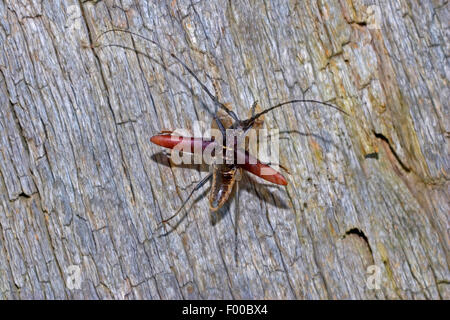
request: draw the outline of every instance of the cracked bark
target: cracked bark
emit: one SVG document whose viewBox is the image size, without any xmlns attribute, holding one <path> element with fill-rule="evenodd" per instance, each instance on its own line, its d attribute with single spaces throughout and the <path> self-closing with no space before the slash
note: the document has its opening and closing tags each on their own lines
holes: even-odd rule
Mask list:
<svg viewBox="0 0 450 320">
<path fill-rule="evenodd" d="M 449 299 L 448 178 L 449 95 L 448 82 L 448 5 L 446 1 L 377 1 L 374 8 L 371 1 L 258 2 L 253 4 L 219 1 L 197 2 L 179 1 L 159 5 L 144 1 L 60 1 L 58 9 L 50 2 L 0 0 L 0 296 L 4 299 L 26 298 L 85 299 L 262 298 L 317 299 L 322 298 Z M 266 128 L 280 128 L 281 161 L 290 167 L 288 188 L 280 188 L 245 175 L 241 184 L 241 211 L 238 240 L 238 265 L 234 261 L 234 201 L 230 202 L 218 217 L 210 217 L 205 186 L 176 230 L 165 237 L 156 237 L 158 223 L 172 214 L 191 190 L 187 187 L 207 174 L 205 166 L 174 166 L 148 138 L 163 129 L 192 128 L 195 120 L 210 123 L 213 103 L 191 76 L 169 55 L 152 44 L 123 33 L 110 33 L 97 40 L 102 32 L 112 28 L 125 28 L 157 41 L 187 63 L 211 91 L 215 85 L 222 101 L 229 102 L 242 118 L 256 99 L 264 108 L 289 99 L 302 98 L 329 101 L 343 108 L 351 117 L 312 105 L 289 107 L 266 115 Z M 378 289 L 370 289 L 368 267 L 374 265 L 380 281 Z M 97 47 L 97 43 L 126 46 L 151 55 L 152 59 L 118 47 Z M 73 265 L 80 273 L 79 287 L 71 285 Z"/>
</svg>

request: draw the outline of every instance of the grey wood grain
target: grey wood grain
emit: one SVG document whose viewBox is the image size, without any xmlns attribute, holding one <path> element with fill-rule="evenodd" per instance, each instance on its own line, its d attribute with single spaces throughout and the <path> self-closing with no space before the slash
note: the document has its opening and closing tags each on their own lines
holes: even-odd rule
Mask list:
<svg viewBox="0 0 450 320">
<path fill-rule="evenodd" d="M 198 1 L 0 1 L 0 297 L 4 299 L 230 299 L 449 299 L 449 115 L 449 13 L 447 1 Z M 149 138 L 163 129 L 192 128 L 196 120 L 210 124 L 215 106 L 195 80 L 168 54 L 153 44 L 125 33 L 111 32 L 99 37 L 104 31 L 114 28 L 127 29 L 154 40 L 184 60 L 212 92 L 215 84 L 221 101 L 231 104 L 242 118 L 256 99 L 264 108 L 286 100 L 304 98 L 331 102 L 343 108 L 352 117 L 312 104 L 298 105 L 269 113 L 265 119 L 266 127 L 280 129 L 280 160 L 291 169 L 287 188 L 271 185 L 256 177 L 245 174 L 241 186 L 237 265 L 234 260 L 234 200 L 216 218 L 208 212 L 207 184 L 189 204 L 189 213 L 174 232 L 159 238 L 158 222 L 170 216 L 188 195 L 195 182 L 207 174 L 205 166 L 174 166 L 156 145 L 151 144 Z M 373 283 L 372 265 L 381 282 L 375 290 Z M 113 45 L 126 46 L 150 55 L 151 59 L 135 52 Z"/>
</svg>

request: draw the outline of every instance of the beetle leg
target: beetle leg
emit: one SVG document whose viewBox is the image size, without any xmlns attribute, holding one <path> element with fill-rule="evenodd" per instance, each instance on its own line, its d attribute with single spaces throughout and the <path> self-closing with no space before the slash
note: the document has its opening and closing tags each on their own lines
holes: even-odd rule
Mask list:
<svg viewBox="0 0 450 320">
<path fill-rule="evenodd" d="M 224 126 L 222 122 L 218 117 L 216 113 L 214 116 L 214 119 L 217 124 L 218 128 L 220 131 L 224 139 L 226 136 L 226 131 Z"/>
<path fill-rule="evenodd" d="M 207 181 L 211 178 L 212 174 L 209 174 L 203 178 L 193 189 L 189 195 L 186 199 L 182 204 L 180 208 L 170 217 L 169 218 L 162 221 L 161 223 L 165 224 L 176 216 L 177 216 L 179 212 L 183 209 L 186 204 L 193 195 L 195 191 L 199 190 Z"/>
</svg>

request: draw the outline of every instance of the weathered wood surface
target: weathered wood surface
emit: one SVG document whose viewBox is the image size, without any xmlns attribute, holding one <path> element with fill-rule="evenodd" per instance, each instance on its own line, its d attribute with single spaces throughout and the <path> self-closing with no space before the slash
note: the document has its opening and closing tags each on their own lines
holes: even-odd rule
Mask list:
<svg viewBox="0 0 450 320">
<path fill-rule="evenodd" d="M 24 1 L 0 0 L 0 297 L 5 299 L 26 298 L 85 298 L 89 299 L 260 298 L 316 299 L 320 298 L 421 299 L 449 298 L 449 147 L 449 14 L 447 1 L 404 0 L 400 1 L 350 1 L 168 1 Z M 209 123 L 214 106 L 197 83 L 168 55 L 151 44 L 126 34 L 110 33 L 99 39 L 99 43 L 126 45 L 153 55 L 154 61 L 117 47 L 93 48 L 98 34 L 111 28 L 124 28 L 156 40 L 186 61 L 211 90 L 216 81 L 223 101 L 231 103 L 240 116 L 244 116 L 255 99 L 264 107 L 293 98 L 312 98 L 337 104 L 354 117 L 350 119 L 330 109 L 307 105 L 273 112 L 266 117 L 266 126 L 282 130 L 281 160 L 291 168 L 288 188 L 277 188 L 253 177 L 244 176 L 238 242 L 238 266 L 234 262 L 234 202 L 213 225 L 206 197 L 199 197 L 176 231 L 165 237 L 155 237 L 158 223 L 172 214 L 189 192 L 190 185 L 206 174 L 203 167 L 171 166 L 159 147 L 151 144 L 148 138 L 162 129 L 191 128 L 196 119 Z M 370 289 L 367 268 L 373 264 L 381 279 L 380 289 Z M 70 281 L 78 266 L 81 279 L 79 288 Z M 207 185 L 198 195 L 206 194 Z"/>
</svg>

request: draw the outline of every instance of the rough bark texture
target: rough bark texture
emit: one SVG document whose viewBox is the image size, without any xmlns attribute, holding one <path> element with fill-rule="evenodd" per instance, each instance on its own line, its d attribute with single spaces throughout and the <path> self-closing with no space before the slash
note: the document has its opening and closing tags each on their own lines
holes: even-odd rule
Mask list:
<svg viewBox="0 0 450 320">
<path fill-rule="evenodd" d="M 0 0 L 0 297 L 5 299 L 26 298 L 200 299 L 223 298 L 320 299 L 324 298 L 415 299 L 449 299 L 449 131 L 449 14 L 447 1 L 399 0 L 281 1 L 150 1 Z M 266 127 L 281 129 L 281 160 L 291 169 L 288 188 L 272 186 L 253 176 L 243 176 L 241 187 L 237 266 L 234 261 L 234 200 L 214 222 L 208 207 L 207 184 L 189 204 L 189 214 L 170 235 L 158 238 L 157 224 L 172 214 L 207 169 L 202 166 L 174 166 L 148 138 L 163 129 L 191 128 L 197 119 L 210 123 L 214 105 L 191 76 L 169 55 L 147 41 L 122 33 L 109 33 L 97 40 L 99 33 L 112 28 L 128 29 L 150 38 L 174 52 L 193 69 L 212 92 L 214 82 L 223 102 L 229 102 L 243 118 L 255 99 L 264 107 L 293 98 L 311 98 L 334 103 L 353 115 L 349 118 L 334 110 L 313 105 L 289 107 L 266 115 Z M 153 60 L 120 47 L 95 47 L 95 43 L 122 45 L 149 53 Z M 373 289 L 370 275 L 380 278 L 379 289 Z M 73 274 L 81 275 L 81 282 L 72 279 Z"/>
</svg>

